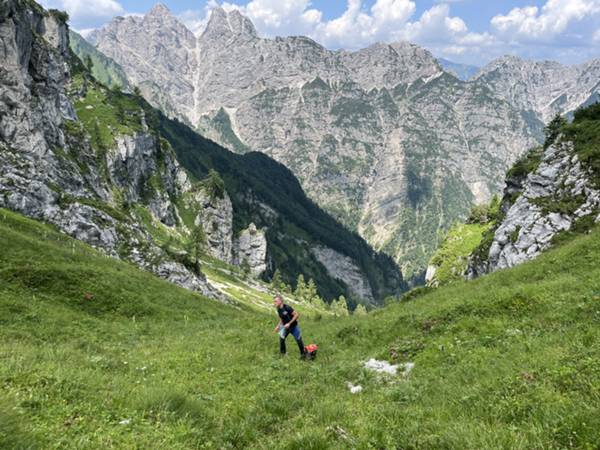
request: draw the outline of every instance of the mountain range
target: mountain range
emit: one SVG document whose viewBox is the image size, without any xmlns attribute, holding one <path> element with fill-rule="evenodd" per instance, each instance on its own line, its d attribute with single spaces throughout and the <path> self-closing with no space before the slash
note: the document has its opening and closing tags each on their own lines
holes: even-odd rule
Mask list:
<svg viewBox="0 0 600 450">
<path fill-rule="evenodd" d="M 394 257 L 409 277 L 420 279 L 442 233 L 454 222 L 465 217 L 473 203 L 483 203 L 502 190 L 504 174 L 516 159 L 543 140 L 543 126 L 555 113 L 568 113 L 599 95 L 600 61 L 569 67 L 550 62 L 535 63 L 510 57 L 491 62 L 466 82 L 445 69 L 428 51 L 408 43 L 376 44 L 358 51 L 330 51 L 307 37 L 261 38 L 250 20 L 236 10 L 228 12 L 218 7 L 213 10 L 205 30 L 197 37 L 160 4 L 143 16 L 118 17 L 88 37 L 98 50 L 120 64 L 132 85 L 138 86 L 146 99 L 165 113 L 192 126 L 211 139 L 241 154 L 255 149 L 277 159 L 293 171 L 310 197 L 376 248 Z"/>
<path fill-rule="evenodd" d="M 52 224 L 69 235 L 96 247 L 107 255 L 130 262 L 176 284 L 226 301 L 205 278 L 202 267 L 211 257 L 229 265 L 244 267 L 254 276 L 270 278 L 277 269 L 286 283 L 292 285 L 300 274 L 314 281 L 321 296 L 329 301 L 343 294 L 352 303 L 380 304 L 386 296 L 398 296 L 406 288 L 397 265 L 387 256 L 375 252 L 360 236 L 347 230 L 306 196 L 294 175 L 284 166 L 258 151 L 238 156 L 199 135 L 184 124 L 151 107 L 136 91 L 129 93 L 121 92 L 122 84 L 111 89 L 95 80 L 90 69 L 99 64 L 110 64 L 114 71 L 98 70 L 100 74 L 118 73 L 109 58 L 84 58 L 86 65 L 70 49 L 66 14 L 23 0 L 12 0 L 1 10 L 0 133 L 0 206 Z M 75 48 L 87 48 L 75 39 Z"/>
</svg>

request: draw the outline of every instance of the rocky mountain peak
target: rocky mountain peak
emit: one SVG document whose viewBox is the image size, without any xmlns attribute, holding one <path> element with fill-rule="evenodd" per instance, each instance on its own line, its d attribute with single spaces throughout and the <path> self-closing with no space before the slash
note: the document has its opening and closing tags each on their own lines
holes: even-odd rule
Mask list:
<svg viewBox="0 0 600 450">
<path fill-rule="evenodd" d="M 234 10 L 228 13 L 222 7 L 218 6 L 211 10 L 210 14 L 210 18 L 206 28 L 202 35 L 202 38 L 219 39 L 242 36 L 247 37 L 257 37 L 257 32 L 252 21 L 238 11 Z"/>
<path fill-rule="evenodd" d="M 588 104 L 590 99 L 596 98 L 600 79 L 600 64 L 596 64 L 592 61 L 581 65 L 564 65 L 555 61 L 533 61 L 525 60 L 515 56 L 506 55 L 491 62 L 481 69 L 474 79 L 487 85 L 499 97 L 522 109 L 531 111 L 537 115 L 539 119 L 546 123 L 557 114 L 570 114 L 580 106 Z"/>
<path fill-rule="evenodd" d="M 156 17 L 160 18 L 161 17 L 169 16 L 172 14 L 171 13 L 168 7 L 162 3 L 157 3 L 146 15 L 146 17 Z"/>
</svg>

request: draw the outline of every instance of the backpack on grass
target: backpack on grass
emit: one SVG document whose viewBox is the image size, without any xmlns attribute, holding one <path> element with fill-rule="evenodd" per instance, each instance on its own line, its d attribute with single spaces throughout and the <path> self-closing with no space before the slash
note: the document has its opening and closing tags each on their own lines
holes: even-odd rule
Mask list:
<svg viewBox="0 0 600 450">
<path fill-rule="evenodd" d="M 316 344 L 310 344 L 306 346 L 305 347 L 305 358 L 308 360 L 313 360 L 316 358 L 318 347 Z"/>
</svg>

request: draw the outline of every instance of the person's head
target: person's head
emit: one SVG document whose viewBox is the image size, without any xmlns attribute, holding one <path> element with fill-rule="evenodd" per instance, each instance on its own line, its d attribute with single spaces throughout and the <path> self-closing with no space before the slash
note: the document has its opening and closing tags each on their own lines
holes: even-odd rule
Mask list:
<svg viewBox="0 0 600 450">
<path fill-rule="evenodd" d="M 281 308 L 283 304 L 283 300 L 281 296 L 282 295 L 277 294 L 273 299 L 273 305 L 277 308 Z"/>
</svg>

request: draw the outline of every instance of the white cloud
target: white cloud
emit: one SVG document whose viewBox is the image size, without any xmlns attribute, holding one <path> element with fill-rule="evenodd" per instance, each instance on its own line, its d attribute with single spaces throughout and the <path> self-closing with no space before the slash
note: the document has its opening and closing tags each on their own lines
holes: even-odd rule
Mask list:
<svg viewBox="0 0 600 450">
<path fill-rule="evenodd" d="M 328 47 L 339 48 L 348 48 L 352 49 L 366 46 L 376 41 L 387 41 L 394 40 L 393 36 L 403 29 L 410 17 L 414 14 L 415 8 L 414 2 L 409 0 L 377 0 L 368 12 L 362 9 L 362 0 L 349 0 L 346 11 L 339 17 L 330 21 L 319 23 L 312 32 L 312 36 Z"/>
<path fill-rule="evenodd" d="M 181 22 L 185 24 L 188 29 L 192 31 L 196 35 L 200 35 L 205 28 L 208 21 L 208 15 L 205 11 L 191 10 L 186 10 L 178 15 L 177 17 Z"/>
<path fill-rule="evenodd" d="M 600 0 L 548 0 L 542 8 L 532 6 L 512 9 L 507 15 L 498 15 L 492 18 L 491 25 L 494 31 L 501 37 L 509 41 L 550 43 L 558 40 L 584 38 L 585 30 L 587 23 L 600 15 Z M 577 26 L 577 31 L 573 28 Z"/>
<path fill-rule="evenodd" d="M 114 0 L 42 0 L 41 3 L 44 7 L 57 9 L 67 11 L 70 17 L 70 22 L 73 27 L 77 29 L 82 29 L 96 27 L 115 16 L 124 14 L 125 10 L 121 4 Z"/>
</svg>

